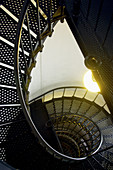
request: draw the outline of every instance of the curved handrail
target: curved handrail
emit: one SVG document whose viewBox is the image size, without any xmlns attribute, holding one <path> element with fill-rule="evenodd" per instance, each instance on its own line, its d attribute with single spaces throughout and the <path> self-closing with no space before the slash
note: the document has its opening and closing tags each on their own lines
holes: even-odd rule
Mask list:
<svg viewBox="0 0 113 170">
<path fill-rule="evenodd" d="M 46 146 L 46 150 L 47 150 L 56 157 L 60 159 L 71 160 L 81 160 L 86 159 L 86 157 L 82 158 L 73 158 L 65 155 L 59 152 L 53 148 L 46 142 L 38 131 L 31 118 L 30 113 L 26 105 L 23 94 L 22 89 L 20 85 L 21 84 L 19 74 L 19 48 L 20 40 L 21 36 L 22 26 L 24 19 L 28 6 L 30 2 L 30 0 L 25 0 L 24 3 L 20 17 L 17 27 L 17 32 L 15 41 L 14 54 L 14 65 L 15 79 L 18 93 L 21 105 L 27 121 L 28 121 L 29 124 L 35 136 L 38 137 L 40 144 L 42 144 L 45 148 Z"/>
<path fill-rule="evenodd" d="M 79 89 L 83 90 L 81 89 L 86 90 L 86 94 L 90 93 L 85 87 L 81 86 L 64 86 L 60 87 L 54 88 L 48 91 L 47 91 L 44 93 L 40 95 L 29 101 L 29 104 L 31 104 L 41 98 L 42 98 L 50 93 L 55 93 L 55 91 L 62 90 L 66 91 L 64 90 L 67 89 L 75 89 L 75 90 Z M 108 116 L 108 113 L 104 108 L 105 105 L 107 105 L 105 100 L 104 99 L 105 104 L 101 107 L 97 102 L 96 104 L 93 99 L 93 101 L 91 101 L 85 98 L 84 97 L 83 95 L 84 100 L 86 100 L 88 102 L 94 102 L 93 104 L 97 106 L 96 107 L 98 106 L 100 110 L 100 107 L 102 111 L 104 109 L 105 112 Z M 95 95 L 96 94 L 97 97 L 94 99 L 97 100 L 95 99 L 100 95 L 102 94 L 99 92 L 96 93 L 91 93 Z M 81 101 L 81 97 L 80 99 L 77 95 L 77 99 L 78 97 Z M 76 98 L 76 96 L 74 96 L 72 97 Z M 62 97 L 64 97 L 63 95 Z"/>
<path fill-rule="evenodd" d="M 44 93 L 40 95 L 29 101 L 29 105 L 30 104 L 35 101 L 36 101 L 40 98 L 47 94 L 57 90 L 66 89 L 67 88 L 68 89 L 73 88 L 77 88 L 86 89 L 87 90 L 85 87 L 81 86 L 64 86 L 60 87 L 54 88 L 48 91 L 47 91 Z"/>
<path fill-rule="evenodd" d="M 41 144 L 45 147 L 46 147 L 47 150 L 56 157 L 63 160 L 63 159 L 71 161 L 69 160 L 76 160 L 76 161 L 85 159 L 88 157 L 78 158 L 74 158 L 63 154 L 59 152 L 53 148 L 46 142 L 37 129 L 34 123 L 31 118 L 29 109 L 26 104 L 26 103 L 22 89 L 21 85 L 20 76 L 19 59 L 19 47 L 21 36 L 22 27 L 24 20 L 25 15 L 29 5 L 30 1 L 31 0 L 25 0 L 24 3 L 20 17 L 17 28 L 17 32 L 16 37 L 14 51 L 14 65 L 15 77 L 17 89 L 21 105 L 27 121 L 28 121 L 29 124 L 35 136 L 38 137 L 39 140 Z"/>
</svg>

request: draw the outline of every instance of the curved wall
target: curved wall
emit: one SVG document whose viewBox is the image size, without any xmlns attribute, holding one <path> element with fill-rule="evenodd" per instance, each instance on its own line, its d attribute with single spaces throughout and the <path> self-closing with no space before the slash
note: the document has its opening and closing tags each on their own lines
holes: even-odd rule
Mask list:
<svg viewBox="0 0 113 170">
<path fill-rule="evenodd" d="M 47 38 L 44 45 L 43 52 L 38 55 L 37 60 L 37 64 L 35 68 L 33 69 L 32 74 L 32 80 L 30 85 L 30 89 L 29 89 L 31 93 L 30 95 L 30 99 L 36 97 L 42 93 L 49 90 L 53 88 L 64 86 L 84 86 L 83 83 L 83 77 L 87 69 L 84 64 L 84 58 L 69 28 L 66 22 L 66 21 L 62 24 L 59 22 L 54 29 L 54 31 L 52 37 Z"/>
</svg>

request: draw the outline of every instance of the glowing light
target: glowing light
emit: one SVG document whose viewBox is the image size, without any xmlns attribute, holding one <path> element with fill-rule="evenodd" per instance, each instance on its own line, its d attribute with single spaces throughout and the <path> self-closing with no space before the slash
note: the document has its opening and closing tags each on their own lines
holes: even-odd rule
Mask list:
<svg viewBox="0 0 113 170">
<path fill-rule="evenodd" d="M 87 72 L 86 73 L 84 77 L 84 84 L 87 89 L 92 92 L 100 92 L 100 89 L 92 74 L 91 70 L 90 70 Z"/>
</svg>

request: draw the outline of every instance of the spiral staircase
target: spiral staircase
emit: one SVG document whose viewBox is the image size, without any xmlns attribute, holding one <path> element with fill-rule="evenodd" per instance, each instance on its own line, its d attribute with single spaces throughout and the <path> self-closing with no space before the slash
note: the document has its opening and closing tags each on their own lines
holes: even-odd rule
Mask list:
<svg viewBox="0 0 113 170">
<path fill-rule="evenodd" d="M 0 161 L 0 169 L 28 169 L 33 170 L 42 169 L 71 170 L 78 169 L 88 170 L 113 169 L 113 81 L 112 77 L 113 73 L 113 41 L 112 37 L 113 33 L 113 1 L 83 0 L 69 0 L 38 0 L 23 0 L 19 1 L 9 0 L 2 0 L 0 5 L 1 9 L 1 29 L 0 66 Z M 29 85 L 32 80 L 31 73 L 36 64 L 36 57 L 38 53 L 43 51 L 43 45 L 47 36 L 52 36 L 55 26 L 59 20 L 63 22 L 65 18 L 84 55 L 85 59 L 85 63 L 87 67 L 93 70 L 93 73 L 101 88 L 101 93 L 91 93 L 83 87 L 64 87 L 53 89 L 30 101 L 29 100 Z"/>
</svg>

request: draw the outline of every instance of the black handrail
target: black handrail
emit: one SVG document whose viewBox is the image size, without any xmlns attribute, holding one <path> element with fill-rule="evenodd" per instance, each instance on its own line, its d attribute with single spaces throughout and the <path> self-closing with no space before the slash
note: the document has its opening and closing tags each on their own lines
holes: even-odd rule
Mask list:
<svg viewBox="0 0 113 170">
<path fill-rule="evenodd" d="M 47 94 L 57 90 L 65 89 L 68 88 L 66 89 L 73 88 L 77 88 L 86 89 L 87 90 L 85 87 L 81 86 L 62 86 L 64 87 L 60 87 L 54 88 L 40 95 L 29 101 L 29 103 L 31 103 L 37 100 Z"/>
<path fill-rule="evenodd" d="M 44 139 L 39 132 L 34 124 L 34 123 L 31 118 L 29 108 L 26 103 L 26 99 L 25 99 L 21 85 L 20 79 L 20 75 L 21 71 L 20 73 L 19 58 L 19 48 L 21 36 L 23 21 L 24 23 L 24 18 L 25 16 L 30 3 L 30 0 L 25 0 L 24 3 L 20 17 L 17 28 L 17 32 L 16 36 L 14 52 L 14 65 L 15 77 L 17 88 L 18 93 L 21 105 L 26 118 L 32 130 L 36 137 L 38 137 L 40 143 L 45 147 L 46 147 L 46 149 L 56 157 L 60 159 L 71 160 L 75 160 L 77 161 L 82 160 L 87 158 L 88 157 L 78 158 L 74 158 L 63 154 L 59 152 L 50 146 Z M 38 98 L 44 96 L 42 95 L 40 96 L 38 96 Z M 57 90 L 60 89 L 62 88 L 57 88 Z M 85 88 L 83 87 L 78 87 L 81 88 Z M 71 87 L 67 87 L 65 88 L 69 88 Z M 46 94 L 49 92 L 44 93 Z M 31 59 L 32 61 L 32 56 Z M 52 91 L 51 89 L 50 92 Z M 34 100 L 36 100 L 35 98 Z"/>
<path fill-rule="evenodd" d="M 17 89 L 21 105 L 27 121 L 28 121 L 29 124 L 32 130 L 32 131 L 37 138 L 38 136 L 39 141 L 48 151 L 49 152 L 53 154 L 54 154 L 54 156 L 60 159 L 70 160 L 69 161 L 71 160 L 69 159 L 74 160 L 81 160 L 86 159 L 86 157 L 82 158 L 73 158 L 65 155 L 59 152 L 50 146 L 43 138 L 37 129 L 32 120 L 30 114 L 28 106 L 26 105 L 26 101 L 25 101 L 22 89 L 20 83 L 21 85 L 20 81 L 19 68 L 20 70 L 19 65 L 19 48 L 21 36 L 22 27 L 24 20 L 25 15 L 27 11 L 30 1 L 31 0 L 25 0 L 23 6 L 20 17 L 17 27 L 17 32 L 15 41 L 14 52 L 14 64 L 15 78 Z"/>
</svg>

